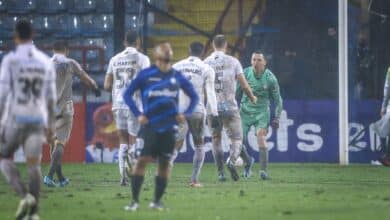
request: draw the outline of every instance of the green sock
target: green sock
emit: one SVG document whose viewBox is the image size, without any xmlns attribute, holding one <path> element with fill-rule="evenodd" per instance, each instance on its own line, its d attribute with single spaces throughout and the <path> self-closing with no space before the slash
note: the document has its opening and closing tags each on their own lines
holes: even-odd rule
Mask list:
<svg viewBox="0 0 390 220">
<path fill-rule="evenodd" d="M 267 171 L 268 159 L 268 152 L 267 148 L 259 148 L 259 154 L 260 162 L 259 160 L 260 166 L 260 170 Z"/>
</svg>

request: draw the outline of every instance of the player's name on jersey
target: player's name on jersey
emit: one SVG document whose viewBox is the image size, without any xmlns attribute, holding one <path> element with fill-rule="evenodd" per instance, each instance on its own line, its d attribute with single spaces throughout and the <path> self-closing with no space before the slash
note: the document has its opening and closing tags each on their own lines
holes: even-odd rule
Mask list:
<svg viewBox="0 0 390 220">
<path fill-rule="evenodd" d="M 20 73 L 32 73 L 45 74 L 45 70 L 44 68 L 36 67 L 21 67 L 20 69 Z"/>
<path fill-rule="evenodd" d="M 131 61 L 118 61 L 113 63 L 114 68 L 115 67 L 118 66 L 122 66 L 135 65 L 136 63 L 137 62 L 133 60 Z"/>
<path fill-rule="evenodd" d="M 201 75 L 202 72 L 201 71 L 199 68 L 194 68 L 184 67 L 186 68 L 179 69 L 183 72 L 188 72 L 193 73 L 199 75 Z"/>
<path fill-rule="evenodd" d="M 172 91 L 168 89 L 164 89 L 162 90 L 154 90 L 150 91 L 148 95 L 149 95 L 149 97 L 165 96 L 168 97 L 176 97 L 178 95 L 178 91 Z"/>
</svg>

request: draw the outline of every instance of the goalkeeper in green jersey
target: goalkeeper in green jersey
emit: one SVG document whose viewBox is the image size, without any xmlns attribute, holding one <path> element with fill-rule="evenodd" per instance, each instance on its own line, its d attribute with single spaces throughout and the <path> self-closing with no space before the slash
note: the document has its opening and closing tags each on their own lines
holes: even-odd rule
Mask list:
<svg viewBox="0 0 390 220">
<path fill-rule="evenodd" d="M 263 180 L 270 179 L 267 173 L 268 155 L 268 151 L 266 143 L 266 137 L 268 130 L 271 115 L 270 110 L 270 101 L 273 100 L 275 104 L 275 113 L 274 118 L 271 123 L 272 128 L 277 129 L 279 126 L 279 119 L 282 109 L 282 100 L 280 93 L 278 81 L 274 74 L 270 70 L 266 68 L 266 61 L 264 55 L 260 52 L 257 51 L 252 54 L 251 62 L 251 66 L 244 69 L 244 74 L 254 94 L 258 99 L 257 103 L 251 103 L 249 98 L 242 91 L 239 85 L 237 86 L 236 96 L 239 101 L 241 99 L 240 111 L 244 140 L 248 140 L 248 133 L 251 126 L 255 126 L 257 139 L 259 148 L 260 178 Z M 244 157 L 249 157 L 244 146 L 241 156 Z M 244 172 L 244 177 L 249 177 L 251 172 L 250 169 Z"/>
</svg>

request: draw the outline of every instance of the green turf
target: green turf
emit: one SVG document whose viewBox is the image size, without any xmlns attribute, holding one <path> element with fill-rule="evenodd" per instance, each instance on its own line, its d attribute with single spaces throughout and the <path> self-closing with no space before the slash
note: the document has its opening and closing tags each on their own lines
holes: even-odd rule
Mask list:
<svg viewBox="0 0 390 220">
<path fill-rule="evenodd" d="M 272 181 L 259 181 L 257 173 L 248 180 L 241 180 L 237 182 L 230 181 L 223 183 L 217 182 L 214 164 L 206 164 L 200 177 L 205 186 L 199 190 L 188 187 L 189 176 L 191 169 L 191 164 L 176 164 L 163 201 L 169 209 L 163 212 L 156 212 L 148 209 L 148 205 L 152 198 L 154 187 L 154 166 L 149 167 L 148 172 L 141 195 L 141 209 L 135 213 L 124 212 L 122 207 L 130 201 L 130 194 L 129 187 L 120 187 L 117 166 L 113 164 L 105 165 L 94 165 L 64 165 L 64 171 L 71 180 L 71 186 L 64 188 L 48 188 L 42 185 L 41 215 L 42 219 L 68 219 L 72 220 L 87 219 L 95 220 L 102 219 L 159 219 L 173 220 L 210 219 L 214 220 L 279 219 L 340 219 L 347 220 L 390 219 L 390 168 L 362 165 L 353 165 L 346 167 L 324 164 L 271 164 L 270 168 Z M 11 188 L 6 184 L 4 178 L 0 176 L 0 219 L 12 219 L 18 200 Z M 23 171 L 25 177 L 25 171 L 24 166 L 20 166 Z M 42 170 L 46 171 L 48 167 L 44 166 Z"/>
</svg>

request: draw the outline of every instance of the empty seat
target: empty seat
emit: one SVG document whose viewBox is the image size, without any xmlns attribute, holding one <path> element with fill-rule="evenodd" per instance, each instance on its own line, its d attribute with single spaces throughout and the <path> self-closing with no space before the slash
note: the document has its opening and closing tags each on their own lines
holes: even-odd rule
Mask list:
<svg viewBox="0 0 390 220">
<path fill-rule="evenodd" d="M 96 17 L 96 19 L 95 26 L 96 24 L 99 28 L 100 27 L 101 32 L 106 33 L 113 31 L 114 22 L 113 15 L 107 14 L 103 14 Z"/>
<path fill-rule="evenodd" d="M 102 48 L 104 47 L 103 39 L 101 38 L 88 38 L 87 40 L 86 38 L 83 45 L 86 46 L 96 46 Z M 97 50 L 87 50 L 86 56 L 87 62 L 95 60 L 99 60 L 99 51 Z"/>
<path fill-rule="evenodd" d="M 140 23 L 139 17 L 135 14 L 127 14 L 125 17 L 125 28 L 128 29 L 136 29 L 141 28 L 139 27 L 143 25 L 141 24 Z"/>
<path fill-rule="evenodd" d="M 17 20 L 18 20 L 18 16 L 13 16 L 10 15 L 6 16 L 0 16 L 0 28 L 1 30 L 10 31 L 12 32 L 14 28 L 14 26 Z"/>
<path fill-rule="evenodd" d="M 96 2 L 96 12 L 101 13 L 112 13 L 113 11 L 113 1 L 111 0 L 95 0 Z"/>
<path fill-rule="evenodd" d="M 0 16 L 0 32 L 1 38 L 5 39 L 12 38 L 13 34 L 14 27 L 17 21 L 21 19 L 26 20 L 32 22 L 32 17 L 28 16 L 25 16 L 7 15 L 5 16 Z"/>
<path fill-rule="evenodd" d="M 35 45 L 39 48 L 44 48 L 46 50 L 51 50 L 54 42 L 56 41 L 56 39 L 52 37 L 47 37 L 43 38 L 35 39 L 33 41 Z"/>
<path fill-rule="evenodd" d="M 68 2 L 68 6 L 69 12 L 76 13 L 89 13 L 95 11 L 96 5 L 96 0 L 71 0 Z"/>
<path fill-rule="evenodd" d="M 41 34 L 50 33 L 51 31 L 51 24 L 49 29 L 49 21 L 47 16 L 43 16 L 39 15 L 32 19 L 32 25 L 36 33 L 43 33 Z"/>
<path fill-rule="evenodd" d="M 104 43 L 103 47 L 104 51 L 105 61 L 108 62 L 111 58 L 112 57 L 114 56 L 114 42 L 113 37 L 105 37 L 103 43 Z"/>
<path fill-rule="evenodd" d="M 99 15 L 91 14 L 93 15 L 89 15 L 81 16 L 81 26 L 83 31 L 82 32 L 83 35 L 89 37 L 101 36 L 102 33 L 106 33 L 114 31 L 113 30 L 113 15 L 107 14 Z"/>
<path fill-rule="evenodd" d="M 126 0 L 125 5 L 126 9 L 126 13 L 138 13 L 139 11 L 140 4 L 135 0 Z"/>
<path fill-rule="evenodd" d="M 75 37 L 70 39 L 69 38 L 68 43 L 69 45 L 78 46 L 84 45 L 84 42 L 85 38 L 81 37 Z"/>
<path fill-rule="evenodd" d="M 41 13 L 55 14 L 61 12 L 65 11 L 67 8 L 66 0 L 37 0 L 37 11 Z"/>
<path fill-rule="evenodd" d="M 4 12 L 7 11 L 7 4 L 6 6 L 7 1 L 3 0 L 0 0 L 0 12 Z"/>
<path fill-rule="evenodd" d="M 7 0 L 7 10 L 9 13 L 16 14 L 25 14 L 30 12 L 36 9 L 36 0 Z"/>
<path fill-rule="evenodd" d="M 87 62 L 86 65 L 86 70 L 89 72 L 99 72 L 97 71 L 101 70 L 100 65 L 98 60 L 91 60 Z"/>
<path fill-rule="evenodd" d="M 12 40 L 10 40 L 0 39 L 0 63 L 1 63 L 2 58 L 11 50 L 14 48 L 14 44 Z"/>
<path fill-rule="evenodd" d="M 82 30 L 81 31 L 81 26 L 79 16 L 75 15 L 71 15 L 63 14 L 65 15 L 54 16 L 53 18 L 52 25 L 56 25 L 52 28 L 54 28 L 54 35 L 57 37 L 65 38 L 69 38 L 74 37 L 80 34 Z"/>
<path fill-rule="evenodd" d="M 81 65 L 82 57 L 82 51 L 80 50 L 70 50 L 69 55 L 70 58 L 74 59 L 80 63 Z"/>
</svg>

